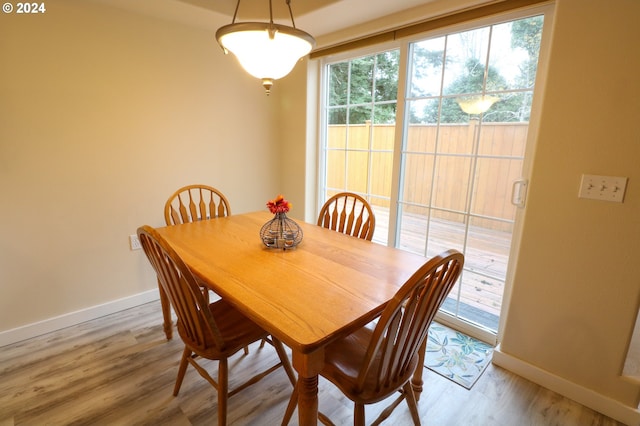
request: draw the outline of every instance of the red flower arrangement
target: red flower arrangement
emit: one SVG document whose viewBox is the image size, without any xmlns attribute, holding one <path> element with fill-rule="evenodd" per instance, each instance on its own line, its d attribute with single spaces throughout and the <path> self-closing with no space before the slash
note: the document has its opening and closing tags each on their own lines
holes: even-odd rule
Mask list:
<svg viewBox="0 0 640 426">
<path fill-rule="evenodd" d="M 293 205 L 282 196 L 284 195 L 278 195 L 275 199 L 269 200 L 266 204 L 272 214 L 285 213 L 289 211 L 292 206 Z"/>
</svg>

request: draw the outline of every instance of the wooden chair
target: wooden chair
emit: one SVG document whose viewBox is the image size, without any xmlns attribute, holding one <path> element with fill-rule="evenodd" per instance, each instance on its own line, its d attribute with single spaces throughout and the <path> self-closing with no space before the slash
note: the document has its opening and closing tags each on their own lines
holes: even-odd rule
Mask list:
<svg viewBox="0 0 640 426">
<path fill-rule="evenodd" d="M 416 368 L 423 368 L 420 361 L 429 327 L 437 311 L 458 278 L 464 263 L 463 254 L 451 249 L 427 261 L 399 290 L 383 311 L 378 321 L 332 343 L 325 348 L 325 364 L 320 374 L 339 388 L 355 404 L 354 425 L 365 425 L 365 405 L 382 401 L 399 390 L 400 394 L 391 405 L 387 407 L 373 424 L 377 424 L 389 416 L 393 410 L 403 399 L 407 401 L 414 424 L 420 424 L 416 400 L 410 380 Z M 299 382 L 295 387 L 284 417 L 283 426 L 288 423 L 297 403 Z M 326 416 L 320 414 L 319 419 L 326 424 L 332 424 Z"/>
<path fill-rule="evenodd" d="M 168 226 L 178 224 L 227 216 L 231 214 L 230 206 L 226 197 L 218 189 L 205 185 L 197 184 L 185 186 L 177 190 L 166 202 L 164 211 L 165 221 Z"/>
<path fill-rule="evenodd" d="M 333 230 L 353 236 L 371 241 L 375 230 L 375 216 L 371 207 L 367 201 L 362 197 L 356 194 L 348 192 L 341 192 L 328 199 L 320 210 L 317 225 Z"/>
<path fill-rule="evenodd" d="M 165 221 L 167 226 L 227 216 L 231 214 L 230 204 L 224 194 L 217 189 L 208 185 L 198 184 L 184 186 L 174 192 L 167 200 L 165 204 L 164 213 Z M 159 292 L 163 316 L 163 327 L 167 340 L 171 340 L 172 336 L 172 322 L 170 308 L 170 304 L 166 295 L 159 283 Z M 208 298 L 208 291 L 206 287 L 202 287 L 203 294 Z"/>
<path fill-rule="evenodd" d="M 248 345 L 268 336 L 267 332 L 243 315 L 222 299 L 210 304 L 205 299 L 197 282 L 191 272 L 170 245 L 151 226 L 143 226 L 138 229 L 137 233 L 144 251 L 157 274 L 159 281 L 178 317 L 177 330 L 185 345 L 173 393 L 177 397 L 189 363 L 218 391 L 218 425 L 225 425 L 227 417 L 227 401 L 229 397 L 283 366 L 292 384 L 295 384 L 295 376 L 282 343 L 274 337 L 270 337 L 281 361 L 232 390 L 228 390 L 228 358 Z M 196 361 L 197 357 L 218 361 L 218 381 L 214 380 L 202 366 Z"/>
</svg>

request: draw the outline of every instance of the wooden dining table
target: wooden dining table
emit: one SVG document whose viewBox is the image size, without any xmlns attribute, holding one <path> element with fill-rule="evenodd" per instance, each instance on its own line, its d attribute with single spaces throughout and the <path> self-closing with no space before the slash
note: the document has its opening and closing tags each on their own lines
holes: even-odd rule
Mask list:
<svg viewBox="0 0 640 426">
<path fill-rule="evenodd" d="M 427 261 L 425 257 L 350 236 L 315 225 L 297 221 L 303 232 L 303 240 L 296 248 L 287 250 L 267 248 L 261 241 L 260 232 L 262 225 L 273 217 L 267 211 L 235 215 L 226 217 L 158 228 L 159 232 L 177 252 L 196 276 L 213 291 L 288 346 L 292 352 L 292 363 L 298 374 L 300 389 L 298 404 L 299 425 L 317 424 L 318 406 L 318 374 L 324 363 L 324 347 L 339 337 L 347 335 L 378 317 L 388 302 L 417 269 Z M 422 368 L 418 368 L 412 382 L 418 397 L 422 387 Z"/>
</svg>

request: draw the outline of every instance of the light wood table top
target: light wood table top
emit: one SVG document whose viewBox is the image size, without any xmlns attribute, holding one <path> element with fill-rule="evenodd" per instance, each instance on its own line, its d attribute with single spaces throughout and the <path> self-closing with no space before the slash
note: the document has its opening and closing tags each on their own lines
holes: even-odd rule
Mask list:
<svg viewBox="0 0 640 426">
<path fill-rule="evenodd" d="M 302 383 L 299 401 L 300 424 L 317 424 L 317 375 L 323 364 L 323 347 L 336 338 L 350 333 L 378 316 L 395 293 L 427 259 L 424 257 L 349 236 L 314 225 L 297 221 L 305 234 L 299 246 L 291 250 L 270 249 L 263 245 L 259 235 L 262 225 L 273 217 L 267 212 L 257 212 L 159 228 L 160 234 L 170 243 L 197 277 L 215 292 L 292 349 L 294 366 Z"/>
</svg>

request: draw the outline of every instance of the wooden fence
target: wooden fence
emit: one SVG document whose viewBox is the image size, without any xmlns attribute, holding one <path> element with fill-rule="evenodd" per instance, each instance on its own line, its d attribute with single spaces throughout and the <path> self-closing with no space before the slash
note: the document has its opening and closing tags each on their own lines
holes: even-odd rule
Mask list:
<svg viewBox="0 0 640 426">
<path fill-rule="evenodd" d="M 521 176 L 528 123 L 484 123 L 480 125 L 473 119 L 468 125 L 409 125 L 404 152 L 404 192 L 400 198 L 411 205 L 407 211 L 425 215 L 427 204 L 447 211 L 431 210 L 440 218 L 451 220 L 462 220 L 460 215 L 449 211 L 464 212 L 468 203 L 472 214 L 500 220 L 475 219 L 476 225 L 496 229 L 509 229 L 510 225 L 499 220 L 512 221 L 515 216 L 515 208 L 510 201 L 513 182 Z M 372 125 L 368 123 L 361 125 L 330 125 L 328 132 L 328 158 L 327 183 L 329 187 L 344 188 L 350 191 L 370 194 L 370 202 L 375 205 L 388 208 L 391 189 L 395 125 Z M 469 185 L 473 185 L 472 197 L 468 199 Z M 479 134 L 477 148 L 473 142 Z"/>
</svg>

